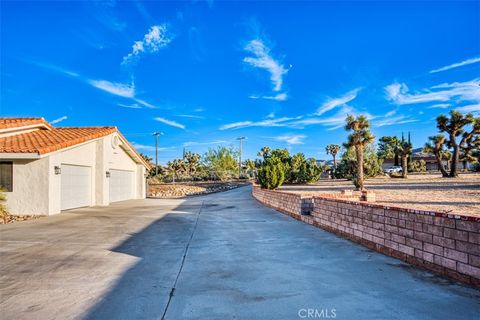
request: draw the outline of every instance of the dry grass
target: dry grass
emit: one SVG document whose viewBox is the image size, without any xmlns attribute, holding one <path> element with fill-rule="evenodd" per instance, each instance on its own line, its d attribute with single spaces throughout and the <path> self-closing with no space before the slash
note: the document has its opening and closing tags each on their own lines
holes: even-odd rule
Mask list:
<svg viewBox="0 0 480 320">
<path fill-rule="evenodd" d="M 377 203 L 382 204 L 400 207 L 432 211 L 457 213 L 462 214 L 472 214 L 480 216 L 480 174 L 461 174 L 459 178 L 442 178 L 441 175 L 427 174 L 423 175 L 411 175 L 406 179 L 383 177 L 366 180 L 366 188 L 370 190 L 374 190 L 376 194 Z M 309 185 L 286 185 L 280 189 L 305 194 L 317 194 L 337 192 L 347 189 L 351 190 L 354 187 L 350 181 L 342 180 L 323 180 L 317 183 Z"/>
</svg>

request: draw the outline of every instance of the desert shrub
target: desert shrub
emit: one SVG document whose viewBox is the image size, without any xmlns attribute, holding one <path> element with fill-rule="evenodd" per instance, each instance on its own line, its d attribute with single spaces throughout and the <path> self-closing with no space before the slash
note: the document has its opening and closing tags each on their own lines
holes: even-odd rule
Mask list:
<svg viewBox="0 0 480 320">
<path fill-rule="evenodd" d="M 335 178 L 342 178 L 352 180 L 352 182 L 355 177 L 356 173 L 356 159 L 355 152 L 354 148 L 349 148 L 343 153 L 341 162 L 337 166 L 335 173 Z M 371 144 L 365 148 L 364 159 L 364 163 L 363 168 L 365 177 L 369 178 L 384 174 L 383 173 L 383 167 L 382 169 L 383 160 L 379 158 L 375 150 L 374 146 Z"/>
<path fill-rule="evenodd" d="M 322 172 L 323 172 L 322 168 L 318 166 L 315 160 L 316 159 L 309 159 L 308 161 L 304 161 L 301 165 L 300 169 L 297 176 L 297 181 L 301 183 L 313 183 L 319 181 L 321 177 Z"/>
<path fill-rule="evenodd" d="M 263 188 L 272 190 L 277 188 L 282 185 L 285 177 L 284 167 L 280 159 L 276 157 L 269 157 L 263 161 L 262 165 L 258 171 L 258 182 L 261 186 Z"/>
<path fill-rule="evenodd" d="M 8 213 L 6 205 L 6 198 L 5 191 L 4 189 L 0 189 L 0 219 L 1 219 L 6 223 L 8 219 Z"/>
<path fill-rule="evenodd" d="M 409 163 L 408 170 L 411 172 L 426 172 L 427 170 L 426 165 L 426 161 L 422 159 L 420 160 L 414 160 Z"/>
</svg>

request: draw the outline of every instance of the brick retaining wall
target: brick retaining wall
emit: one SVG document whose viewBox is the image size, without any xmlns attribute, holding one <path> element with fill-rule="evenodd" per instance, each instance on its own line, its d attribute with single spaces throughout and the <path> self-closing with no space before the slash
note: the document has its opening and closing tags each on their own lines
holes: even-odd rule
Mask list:
<svg viewBox="0 0 480 320">
<path fill-rule="evenodd" d="M 471 285 L 480 286 L 480 218 L 466 215 L 457 215 L 392 207 L 338 198 L 338 194 L 334 197 L 327 195 L 312 197 L 277 191 L 265 190 L 253 185 L 253 195 L 257 200 L 266 205 L 289 215 L 297 219 L 334 233 L 366 246 L 374 250 Z M 302 215 L 302 206 L 304 209 L 303 214 L 310 210 L 310 215 Z"/>
</svg>

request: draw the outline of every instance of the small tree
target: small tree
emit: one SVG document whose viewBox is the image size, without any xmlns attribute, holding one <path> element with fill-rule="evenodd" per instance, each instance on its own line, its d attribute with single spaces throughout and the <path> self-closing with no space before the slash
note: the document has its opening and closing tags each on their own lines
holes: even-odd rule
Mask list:
<svg viewBox="0 0 480 320">
<path fill-rule="evenodd" d="M 326 153 L 332 155 L 333 159 L 333 172 L 332 177 L 335 177 L 336 163 L 336 156 L 342 146 L 335 144 L 330 144 L 326 146 Z"/>
<path fill-rule="evenodd" d="M 356 118 L 350 114 L 346 119 L 346 124 L 345 129 L 352 132 L 348 137 L 348 139 L 345 145 L 347 148 L 354 147 L 357 161 L 356 168 L 356 175 L 353 181 L 358 190 L 364 190 L 364 174 L 363 170 L 364 156 L 364 150 L 365 146 L 374 141 L 374 137 L 369 130 L 370 126 L 369 122 L 365 116 L 361 115 Z"/>
<path fill-rule="evenodd" d="M 400 144 L 399 151 L 401 156 L 402 170 L 402 178 L 407 178 L 408 166 L 408 159 L 412 151 L 412 145 L 410 142 L 402 140 Z"/>
<path fill-rule="evenodd" d="M 424 152 L 433 154 L 435 157 L 438 164 L 438 167 L 441 172 L 443 177 L 448 177 L 449 175 L 447 171 L 445 169 L 442 162 L 442 158 L 444 157 L 444 146 L 446 139 L 444 135 L 439 134 L 439 135 L 429 137 L 429 142 L 426 143 L 423 149 Z"/>
<path fill-rule="evenodd" d="M 394 165 L 397 166 L 399 165 L 400 143 L 401 141 L 395 136 L 384 136 L 379 139 L 378 147 L 378 151 L 377 153 L 379 158 L 384 159 L 394 159 Z"/>
<path fill-rule="evenodd" d="M 262 188 L 268 189 L 272 190 L 277 188 L 282 185 L 285 177 L 284 168 L 282 162 L 277 157 L 273 156 L 268 158 L 264 160 L 261 167 L 258 172 L 258 181 Z"/>
<path fill-rule="evenodd" d="M 213 173 L 216 177 L 221 180 L 225 180 L 229 179 L 233 177 L 237 174 L 238 168 L 238 152 L 232 147 L 228 148 L 223 146 L 219 146 L 215 149 L 210 148 L 207 153 L 203 156 L 203 161 L 204 165 L 208 168 L 209 172 Z"/>
<path fill-rule="evenodd" d="M 450 113 L 450 117 L 443 115 L 439 115 L 437 118 L 437 127 L 440 131 L 448 134 L 448 138 L 447 145 L 453 149 L 452 162 L 449 177 L 458 177 L 458 165 L 460 158 L 460 146 L 462 142 L 458 143 L 457 137 L 461 136 L 464 132 L 464 127 L 468 125 L 473 123 L 475 119 L 472 114 L 463 115 L 463 114 L 453 109 Z"/>
</svg>

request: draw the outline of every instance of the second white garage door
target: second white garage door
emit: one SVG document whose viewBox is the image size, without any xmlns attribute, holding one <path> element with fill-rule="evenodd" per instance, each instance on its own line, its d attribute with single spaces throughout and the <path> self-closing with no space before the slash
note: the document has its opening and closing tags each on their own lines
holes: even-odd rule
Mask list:
<svg viewBox="0 0 480 320">
<path fill-rule="evenodd" d="M 91 167 L 68 165 L 61 165 L 61 210 L 90 206 L 91 204 L 92 182 L 91 175 Z"/>
<path fill-rule="evenodd" d="M 110 202 L 122 201 L 134 198 L 134 171 L 118 170 L 110 169 L 109 194 Z"/>
</svg>

